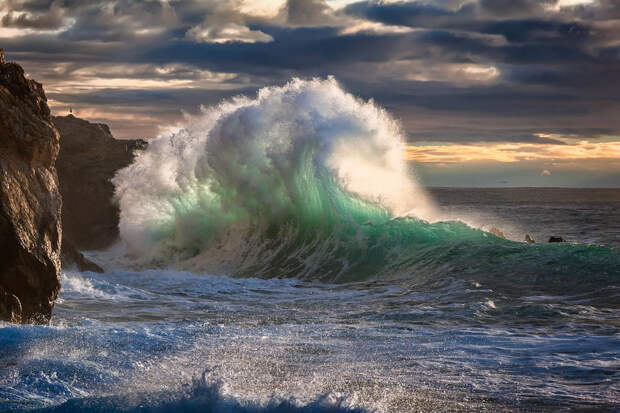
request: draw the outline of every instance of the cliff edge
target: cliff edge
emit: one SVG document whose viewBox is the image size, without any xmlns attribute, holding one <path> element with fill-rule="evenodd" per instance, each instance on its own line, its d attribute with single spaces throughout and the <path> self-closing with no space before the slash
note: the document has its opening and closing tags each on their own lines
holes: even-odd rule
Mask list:
<svg viewBox="0 0 620 413">
<path fill-rule="evenodd" d="M 46 98 L 41 84 L 26 77 L 22 68 L 16 63 L 5 63 L 0 50 L 0 320 L 25 323 L 29 322 L 42 323 L 49 321 L 54 303 L 60 288 L 61 208 L 61 198 L 58 185 L 55 163 L 59 150 L 59 135 L 51 120 Z"/>
<path fill-rule="evenodd" d="M 134 156 L 134 151 L 146 147 L 146 142 L 142 140 L 118 140 L 113 137 L 107 125 L 98 123 L 92 123 L 69 114 L 68 116 L 54 116 L 52 120 L 61 135 L 60 152 L 56 163 L 63 200 L 63 236 L 79 250 L 101 249 L 109 246 L 118 239 L 119 206 L 114 202 L 114 187 L 111 181 L 117 170 L 125 167 L 132 163 Z"/>
</svg>

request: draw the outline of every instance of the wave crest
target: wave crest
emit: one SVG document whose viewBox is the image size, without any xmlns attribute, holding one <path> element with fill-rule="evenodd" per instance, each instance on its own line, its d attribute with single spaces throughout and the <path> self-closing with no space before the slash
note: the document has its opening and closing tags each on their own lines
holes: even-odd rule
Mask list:
<svg viewBox="0 0 620 413">
<path fill-rule="evenodd" d="M 114 180 L 121 208 L 120 231 L 131 254 L 166 263 L 192 261 L 195 266 L 199 260 L 203 270 L 211 268 L 208 249 L 230 251 L 250 253 L 246 250 L 268 242 L 276 235 L 295 242 L 305 239 L 305 249 L 348 227 L 389 220 L 396 216 L 407 215 L 430 218 L 434 208 L 425 193 L 412 178 L 402 152 L 404 141 L 398 122 L 371 101 L 365 102 L 343 91 L 334 78 L 307 80 L 294 79 L 284 86 L 261 89 L 255 99 L 240 97 L 204 110 L 201 116 L 194 118 L 177 132 L 159 135 L 130 167 L 120 170 Z"/>
<path fill-rule="evenodd" d="M 398 122 L 371 101 L 365 102 L 343 91 L 334 79 L 294 80 L 283 86 L 260 89 L 256 98 L 239 97 L 207 109 L 183 128 L 157 137 L 132 165 L 118 172 L 114 181 L 121 208 L 120 232 L 134 263 L 234 276 L 289 277 L 335 282 L 405 278 L 420 282 L 448 281 L 450 277 L 469 278 L 491 277 L 497 281 L 509 280 L 510 286 L 531 284 L 584 286 L 570 275 L 576 270 L 594 283 L 592 288 L 608 285 L 610 279 L 617 279 L 620 254 L 602 247 L 562 245 L 557 247 L 533 246 L 506 241 L 460 222 L 433 222 L 438 216 L 424 191 L 411 176 L 403 154 L 404 140 Z"/>
</svg>

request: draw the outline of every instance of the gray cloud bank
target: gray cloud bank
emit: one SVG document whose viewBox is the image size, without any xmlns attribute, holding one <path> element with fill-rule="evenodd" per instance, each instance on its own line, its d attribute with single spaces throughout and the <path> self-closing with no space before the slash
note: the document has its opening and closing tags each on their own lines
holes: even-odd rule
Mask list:
<svg viewBox="0 0 620 413">
<path fill-rule="evenodd" d="M 450 0 L 390 2 L 362 1 L 340 7 L 323 0 L 290 0 L 268 13 L 247 6 L 250 2 L 237 1 L 159 0 L 9 0 L 0 5 L 0 47 L 6 48 L 8 57 L 20 61 L 31 75 L 44 83 L 55 110 L 61 111 L 72 107 L 110 123 L 121 137 L 144 137 L 155 133 L 158 123 L 171 123 L 181 118 L 181 111 L 194 112 L 199 106 L 241 93 L 253 93 L 262 86 L 283 83 L 293 76 L 307 77 L 333 75 L 352 93 L 376 100 L 400 117 L 411 141 L 461 142 L 490 141 L 564 143 L 553 137 L 539 137 L 539 133 L 592 139 L 620 133 L 620 7 L 615 0 L 602 0 L 566 7 L 554 0 Z"/>
</svg>

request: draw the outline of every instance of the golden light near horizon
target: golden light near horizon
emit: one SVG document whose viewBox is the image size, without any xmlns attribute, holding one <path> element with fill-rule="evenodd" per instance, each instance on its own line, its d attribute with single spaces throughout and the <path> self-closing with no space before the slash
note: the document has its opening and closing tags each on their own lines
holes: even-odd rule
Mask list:
<svg viewBox="0 0 620 413">
<path fill-rule="evenodd" d="M 434 144 L 407 145 L 405 152 L 406 160 L 424 163 L 441 163 L 445 164 L 490 161 L 509 163 L 525 161 L 560 161 L 565 160 L 620 159 L 620 142 L 591 142 L 584 140 L 569 144 L 508 143 L 487 143 L 453 144 L 446 145 Z"/>
</svg>

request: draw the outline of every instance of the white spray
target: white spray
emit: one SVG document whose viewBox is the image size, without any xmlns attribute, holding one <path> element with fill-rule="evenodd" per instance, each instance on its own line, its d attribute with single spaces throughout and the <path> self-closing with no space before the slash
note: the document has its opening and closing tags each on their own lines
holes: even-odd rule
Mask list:
<svg viewBox="0 0 620 413">
<path fill-rule="evenodd" d="M 204 108 L 201 115 L 190 119 L 186 126 L 175 132 L 161 134 L 138 156 L 132 165 L 118 172 L 114 182 L 121 209 L 120 232 L 129 252 L 138 256 L 152 255 L 163 248 L 179 251 L 208 245 L 210 233 L 223 230 L 242 232 L 251 219 L 256 204 L 276 215 L 299 200 L 282 188 L 281 182 L 288 180 L 302 151 L 310 147 L 315 149 L 313 161 L 326 168 L 346 191 L 365 200 L 380 203 L 394 216 L 411 215 L 432 220 L 434 209 L 425 193 L 410 175 L 410 169 L 403 155 L 405 141 L 399 124 L 387 112 L 370 101 L 365 102 L 344 91 L 332 77 L 325 80 L 293 80 L 281 87 L 269 87 L 260 90 L 256 98 L 239 97 L 213 107 Z M 230 204 L 238 192 L 243 194 L 243 203 Z M 192 251 L 187 255 L 196 255 L 201 251 Z"/>
</svg>

